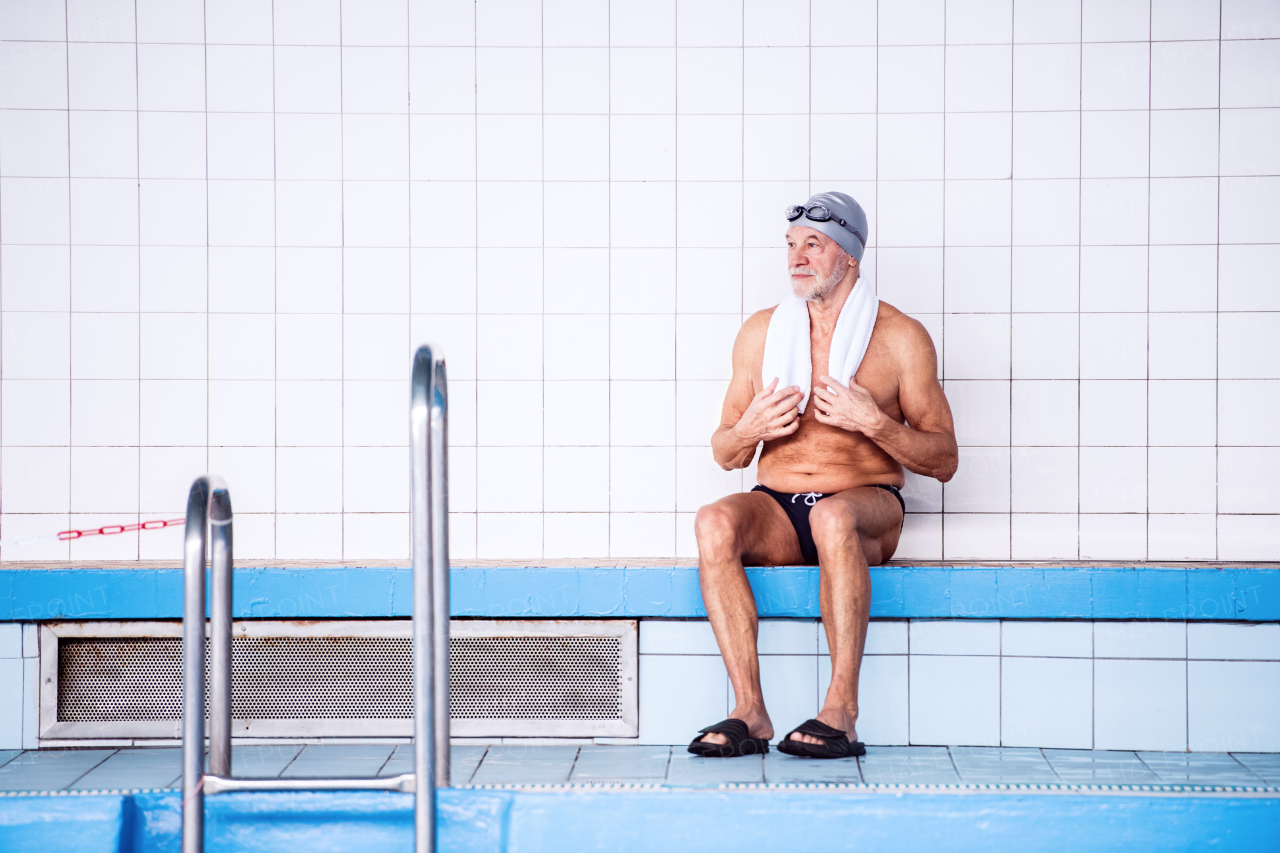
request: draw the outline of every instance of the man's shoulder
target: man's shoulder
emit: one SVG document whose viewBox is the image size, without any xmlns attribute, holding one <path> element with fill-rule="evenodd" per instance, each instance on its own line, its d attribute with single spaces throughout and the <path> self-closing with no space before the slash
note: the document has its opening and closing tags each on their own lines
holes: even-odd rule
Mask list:
<svg viewBox="0 0 1280 853">
<path fill-rule="evenodd" d="M 768 308 L 757 311 L 748 317 L 742 326 L 739 335 L 740 339 L 751 340 L 758 339 L 762 343 L 767 332 L 772 315 L 778 306 L 774 305 Z"/>
<path fill-rule="evenodd" d="M 758 361 L 762 356 L 769 325 L 773 313 L 777 305 L 756 312 L 749 316 L 742 326 L 735 341 L 734 348 L 735 363 L 740 361 L 744 365 Z"/>
<path fill-rule="evenodd" d="M 908 355 L 921 353 L 926 350 L 932 352 L 934 348 L 931 337 L 922 323 L 888 303 L 881 300 L 879 306 L 874 337 L 881 338 L 878 342 L 901 357 Z"/>
<path fill-rule="evenodd" d="M 889 303 L 880 300 L 877 314 L 876 327 L 877 332 L 883 331 L 893 338 L 912 339 L 918 339 L 921 335 L 928 339 L 928 333 L 922 323 Z"/>
<path fill-rule="evenodd" d="M 743 328 L 767 328 L 773 314 L 780 305 L 774 305 L 767 308 L 759 310 L 750 315 L 744 323 Z"/>
</svg>

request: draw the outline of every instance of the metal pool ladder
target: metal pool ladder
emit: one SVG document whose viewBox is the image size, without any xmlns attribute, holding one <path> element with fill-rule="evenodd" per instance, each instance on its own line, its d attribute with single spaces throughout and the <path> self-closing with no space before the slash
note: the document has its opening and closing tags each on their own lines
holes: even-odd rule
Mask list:
<svg viewBox="0 0 1280 853">
<path fill-rule="evenodd" d="M 415 773 L 379 779 L 242 779 L 231 776 L 232 514 L 229 492 L 221 478 L 206 474 L 194 482 L 189 493 L 184 541 L 182 781 L 183 799 L 182 853 L 202 853 L 204 838 L 204 796 L 235 791 L 389 790 L 415 793 L 414 853 L 433 853 L 436 849 L 436 787 L 449 785 L 449 573 L 447 523 L 447 387 L 445 359 L 434 357 L 431 346 L 421 346 L 415 354 L 412 371 L 410 419 L 413 610 L 412 643 Z M 206 543 L 211 556 L 209 759 L 209 773 L 204 773 L 205 567 Z"/>
</svg>

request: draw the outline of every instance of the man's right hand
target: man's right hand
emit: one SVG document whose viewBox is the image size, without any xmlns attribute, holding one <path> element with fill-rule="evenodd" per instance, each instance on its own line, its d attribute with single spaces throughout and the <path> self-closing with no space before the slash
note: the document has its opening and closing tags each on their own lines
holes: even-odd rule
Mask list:
<svg viewBox="0 0 1280 853">
<path fill-rule="evenodd" d="M 753 446 L 758 442 L 777 439 L 794 433 L 800 424 L 798 406 L 804 395 L 797 386 L 791 386 L 777 391 L 778 378 L 774 378 L 771 383 L 756 395 L 732 431 L 738 439 Z"/>
</svg>

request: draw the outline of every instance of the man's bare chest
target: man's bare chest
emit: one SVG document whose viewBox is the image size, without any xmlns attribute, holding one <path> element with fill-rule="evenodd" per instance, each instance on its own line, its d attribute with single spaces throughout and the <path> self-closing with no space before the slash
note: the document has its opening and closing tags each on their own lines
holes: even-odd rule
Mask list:
<svg viewBox="0 0 1280 853">
<path fill-rule="evenodd" d="M 901 411 L 898 399 L 899 382 L 891 348 L 887 346 L 878 328 L 852 380 L 869 392 L 880 408 L 891 417 L 901 420 Z M 811 342 L 811 354 L 813 370 L 811 378 L 811 387 L 819 387 L 822 383 L 821 377 L 829 375 L 830 339 L 816 339 Z M 852 378 L 837 375 L 832 377 L 847 386 Z M 805 415 L 812 417 L 813 406 L 807 406 Z"/>
</svg>

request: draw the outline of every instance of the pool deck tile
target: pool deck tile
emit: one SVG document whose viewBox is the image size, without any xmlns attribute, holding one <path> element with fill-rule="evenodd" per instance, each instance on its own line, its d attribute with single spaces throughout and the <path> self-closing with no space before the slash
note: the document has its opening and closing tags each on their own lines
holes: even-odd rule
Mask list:
<svg viewBox="0 0 1280 853">
<path fill-rule="evenodd" d="M 1104 751 L 1057 749 L 1044 749 L 1044 754 L 1062 781 L 1071 784 L 1161 784 L 1162 780 L 1143 763 L 1134 752 L 1122 751 Z"/>
<path fill-rule="evenodd" d="M 180 787 L 182 767 L 182 748 L 153 748 L 149 749 L 122 749 L 86 773 L 68 787 L 72 790 L 124 789 L 143 788 L 167 788 Z"/>
<path fill-rule="evenodd" d="M 459 745 L 450 747 L 450 766 L 451 784 L 456 785 L 469 784 L 472 776 L 489 747 L 483 746 Z M 377 775 L 381 777 L 391 777 L 414 772 L 413 744 L 400 744 Z"/>
<path fill-rule="evenodd" d="M 1035 748 L 960 747 L 951 747 L 950 753 L 956 769 L 963 782 L 970 784 L 1048 784 L 1061 782 L 1059 778 L 1040 750 Z"/>
<path fill-rule="evenodd" d="M 60 790 L 67 789 L 91 770 L 119 751 L 115 749 L 75 749 L 61 750 L 28 751 L 10 761 L 0 769 L 0 791 L 49 790 Z"/>
<path fill-rule="evenodd" d="M 234 776 L 242 778 L 279 778 L 281 774 L 295 759 L 303 749 L 302 745 L 232 745 L 232 772 Z"/>
<path fill-rule="evenodd" d="M 766 783 L 787 784 L 797 783 L 860 784 L 863 780 L 859 764 L 856 759 L 823 759 L 801 758 L 772 751 L 765 756 L 764 765 L 765 779 Z"/>
<path fill-rule="evenodd" d="M 1233 757 L 1255 774 L 1265 780 L 1266 784 L 1275 786 L 1280 784 L 1280 753 L 1232 753 Z"/>
<path fill-rule="evenodd" d="M 377 776 L 392 754 L 394 746 L 390 744 L 320 744 L 306 746 L 296 758 L 281 772 L 281 778 L 367 778 Z"/>
<path fill-rule="evenodd" d="M 517 783 L 540 784 L 562 784 L 568 782 L 580 747 L 567 745 L 496 745 L 489 748 L 471 780 L 471 784 L 508 784 Z"/>
<path fill-rule="evenodd" d="M 554 745 L 455 745 L 450 752 L 453 785 L 643 784 L 676 787 L 710 787 L 739 784 L 1095 784 L 1235 786 L 1280 786 L 1280 754 L 1171 753 L 972 747 L 871 747 L 861 760 L 807 760 L 772 751 L 766 755 L 724 759 L 698 758 L 680 746 Z M 106 790 L 180 787 L 181 750 L 174 747 L 136 747 L 121 749 L 55 749 L 21 752 L 0 766 L 0 791 Z M 386 744 L 244 745 L 233 747 L 233 772 L 243 778 L 368 778 L 413 772 L 412 746 Z"/>
<path fill-rule="evenodd" d="M 581 748 L 570 779 L 574 783 L 660 783 L 665 780 L 673 749 L 668 746 L 635 746 L 588 745 Z"/>
<path fill-rule="evenodd" d="M 953 765 L 947 747 L 917 746 L 868 746 L 866 755 L 859 759 L 863 776 L 868 783 L 897 784 L 955 784 L 961 781 Z"/>
<path fill-rule="evenodd" d="M 676 747 L 673 752 L 666 781 L 666 785 L 700 787 L 734 783 L 741 784 L 760 783 L 764 781 L 762 756 L 746 756 L 731 758 L 701 758 Z"/>
<path fill-rule="evenodd" d="M 1138 754 L 1141 760 L 1166 784 L 1189 785 L 1230 785 L 1253 786 L 1266 784 L 1262 777 L 1252 771 L 1228 754 L 1144 752 Z"/>
</svg>

